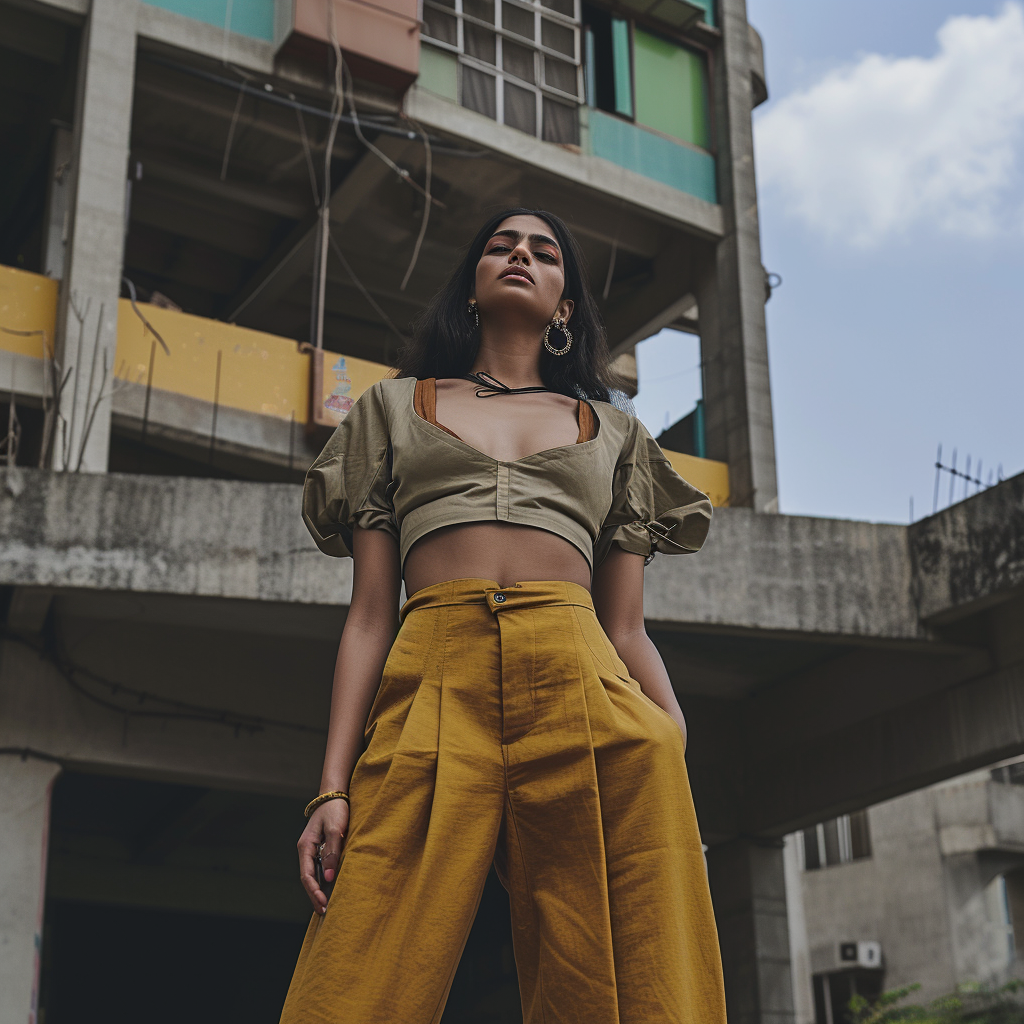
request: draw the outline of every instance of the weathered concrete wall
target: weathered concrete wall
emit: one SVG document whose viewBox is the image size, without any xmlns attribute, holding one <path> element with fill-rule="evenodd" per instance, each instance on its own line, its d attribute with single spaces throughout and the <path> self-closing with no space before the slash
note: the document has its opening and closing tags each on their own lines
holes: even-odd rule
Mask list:
<svg viewBox="0 0 1024 1024">
<path fill-rule="evenodd" d="M 695 556 L 658 556 L 649 568 L 645 594 L 648 620 L 661 624 L 812 636 L 926 641 L 930 634 L 918 618 L 946 617 L 974 602 L 1001 597 L 1024 584 L 1024 479 L 1022 475 L 908 529 L 900 526 L 793 516 L 762 516 L 745 509 L 717 509 L 707 546 Z M 351 581 L 351 562 L 326 558 L 317 551 L 299 519 L 299 488 L 293 485 L 110 474 L 102 477 L 18 470 L 19 486 L 0 489 L 0 584 L 156 592 L 330 605 L 347 604 Z"/>
<path fill-rule="evenodd" d="M 1024 585 L 1024 478 L 1022 474 L 909 527 L 909 548 L 915 576 L 915 597 L 921 619 L 941 621 L 980 603 L 999 599 Z"/>
<path fill-rule="evenodd" d="M 347 604 L 351 585 L 351 561 L 324 557 L 314 546 L 299 518 L 299 488 L 293 485 L 110 474 L 101 477 L 20 470 L 24 489 L 16 498 L 8 486 L 0 490 L 0 584 L 151 592 L 330 605 Z M 694 556 L 657 556 L 648 572 L 646 596 L 648 618 L 659 623 L 830 636 L 918 638 L 904 528 L 806 517 L 760 516 L 743 509 L 719 509 L 705 550 Z"/>
<path fill-rule="evenodd" d="M 872 940 L 881 942 L 887 989 L 918 983 L 923 987 L 913 1001 L 927 1001 L 947 993 L 963 982 L 1001 983 L 1018 968 L 1011 950 L 999 876 L 1019 862 L 1024 850 L 1018 840 L 1024 816 L 1024 787 L 992 782 L 988 772 L 982 770 L 869 808 L 872 855 L 865 859 L 801 873 L 800 881 L 809 967 L 794 973 L 796 985 L 809 992 L 811 974 L 836 969 L 838 942 Z"/>
<path fill-rule="evenodd" d="M 911 597 L 911 570 L 904 527 L 808 517 L 762 515 L 746 509 L 720 509 L 715 512 L 708 542 L 696 556 L 657 556 L 646 573 L 645 606 L 648 620 L 756 630 L 855 637 L 924 638 Z"/>
</svg>

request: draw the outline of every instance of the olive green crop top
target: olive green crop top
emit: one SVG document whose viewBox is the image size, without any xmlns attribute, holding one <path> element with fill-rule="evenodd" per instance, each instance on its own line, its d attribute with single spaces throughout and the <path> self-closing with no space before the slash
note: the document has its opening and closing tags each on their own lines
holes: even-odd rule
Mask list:
<svg viewBox="0 0 1024 1024">
<path fill-rule="evenodd" d="M 416 378 L 411 378 L 384 379 L 365 391 L 345 417 L 307 473 L 303 492 L 302 517 L 319 548 L 331 556 L 351 555 L 353 527 L 386 529 L 399 543 L 402 564 L 415 541 L 441 527 L 470 522 L 499 521 L 541 528 L 562 537 L 580 549 L 592 567 L 600 564 L 612 544 L 641 555 L 694 552 L 703 545 L 713 512 L 709 499 L 676 473 L 655 441 L 638 419 L 605 402 L 588 402 L 596 423 L 589 440 L 545 450 L 514 461 L 494 460 L 415 411 Z"/>
</svg>

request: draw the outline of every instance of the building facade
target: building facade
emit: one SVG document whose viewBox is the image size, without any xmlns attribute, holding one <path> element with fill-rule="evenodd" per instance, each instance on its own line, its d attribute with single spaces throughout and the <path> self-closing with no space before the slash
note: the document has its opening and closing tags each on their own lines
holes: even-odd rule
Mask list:
<svg viewBox="0 0 1024 1024">
<path fill-rule="evenodd" d="M 0 1023 L 139 1020 L 275 1020 L 309 910 L 293 876 L 301 809 L 320 776 L 332 667 L 351 591 L 351 566 L 321 557 L 298 520 L 298 482 L 326 435 L 362 390 L 386 373 L 402 338 L 484 217 L 511 204 L 554 209 L 579 235 L 618 365 L 628 375 L 634 345 L 666 326 L 700 334 L 703 369 L 701 412 L 666 445 L 679 470 L 710 493 L 718 509 L 710 541 L 698 559 L 655 559 L 645 578 L 647 628 L 663 656 L 689 722 L 688 771 L 708 858 L 732 1024 L 789 1024 L 794 1019 L 782 836 L 1023 751 L 1024 479 L 1017 478 L 912 527 L 778 516 L 750 109 L 766 95 L 760 45 L 741 0 L 499 0 L 160 0 L 0 0 L 0 416 L 7 424 L 0 487 Z M 445 1012 L 449 1024 L 516 1020 L 519 1012 L 506 902 L 491 881 Z"/>
<path fill-rule="evenodd" d="M 1022 974 L 1024 966 L 1018 938 L 1024 935 L 1021 890 L 1024 868 L 1024 777 L 1020 761 L 968 774 L 814 826 L 787 837 L 789 919 L 798 1024 L 842 1024 L 854 993 L 874 1000 L 883 991 L 919 985 L 911 1001 L 931 1002 L 965 984 L 998 986 Z"/>
</svg>

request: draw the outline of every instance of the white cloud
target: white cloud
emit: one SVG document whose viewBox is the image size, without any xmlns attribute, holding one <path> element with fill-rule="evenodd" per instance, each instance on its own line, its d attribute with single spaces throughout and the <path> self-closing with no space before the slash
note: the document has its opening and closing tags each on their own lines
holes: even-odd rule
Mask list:
<svg viewBox="0 0 1024 1024">
<path fill-rule="evenodd" d="M 991 237 L 1009 221 L 1021 224 L 1017 161 L 1024 119 L 1024 11 L 1018 3 L 1007 3 L 997 16 L 957 16 L 946 21 L 937 33 L 938 52 L 931 58 L 893 58 L 871 53 L 843 68 L 833 70 L 808 89 L 780 98 L 757 122 L 755 131 L 759 181 L 767 191 L 777 191 L 785 208 L 818 231 L 867 247 L 920 224 L 959 236 Z"/>
</svg>

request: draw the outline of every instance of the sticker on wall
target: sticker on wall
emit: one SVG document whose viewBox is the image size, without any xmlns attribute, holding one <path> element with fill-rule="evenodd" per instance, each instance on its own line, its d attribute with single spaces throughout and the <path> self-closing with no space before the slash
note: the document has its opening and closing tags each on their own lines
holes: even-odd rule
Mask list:
<svg viewBox="0 0 1024 1024">
<path fill-rule="evenodd" d="M 338 414 L 339 422 L 345 416 L 355 403 L 349 395 L 353 384 L 347 372 L 346 359 L 342 355 L 330 369 L 336 383 L 324 402 L 324 408 Z"/>
<path fill-rule="evenodd" d="M 311 350 L 311 408 L 310 427 L 327 427 L 333 429 L 342 421 L 365 390 L 377 382 L 388 373 L 388 366 L 350 356 L 344 356 L 324 350 Z"/>
</svg>

